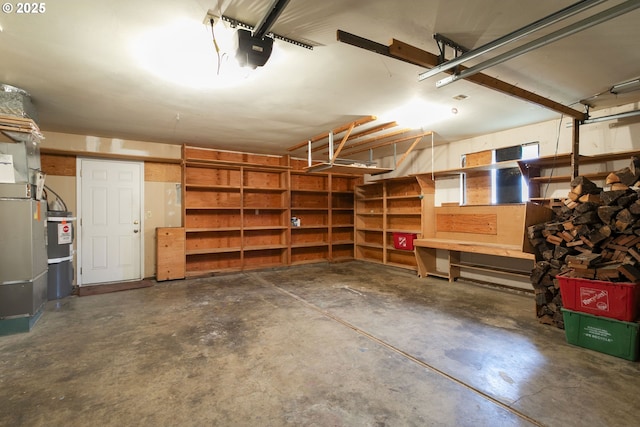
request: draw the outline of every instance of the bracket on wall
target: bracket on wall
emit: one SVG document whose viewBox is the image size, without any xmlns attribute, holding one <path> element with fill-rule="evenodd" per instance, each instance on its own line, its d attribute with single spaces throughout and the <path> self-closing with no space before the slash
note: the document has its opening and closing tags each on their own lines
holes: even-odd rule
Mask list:
<svg viewBox="0 0 640 427">
<path fill-rule="evenodd" d="M 438 57 L 439 64 L 443 64 L 447 61 L 445 53 L 447 46 L 454 50 L 454 57 L 457 58 L 461 54 L 463 54 L 469 51 L 469 49 L 438 33 L 436 33 L 432 36 L 437 43 L 440 54 Z"/>
</svg>

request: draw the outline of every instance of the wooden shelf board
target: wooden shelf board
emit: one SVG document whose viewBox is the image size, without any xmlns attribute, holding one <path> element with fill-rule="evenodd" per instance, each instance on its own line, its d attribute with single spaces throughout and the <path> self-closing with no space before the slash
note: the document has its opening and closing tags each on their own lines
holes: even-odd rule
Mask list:
<svg viewBox="0 0 640 427">
<path fill-rule="evenodd" d="M 316 263 L 325 262 L 329 261 L 328 257 L 323 257 L 325 258 L 319 258 L 310 260 L 292 261 L 291 263 L 292 267 L 294 265 L 299 265 L 312 264 Z"/>
<path fill-rule="evenodd" d="M 214 190 L 235 191 L 240 192 L 240 186 L 220 185 L 193 184 L 185 184 L 186 189 L 197 190 Z"/>
<path fill-rule="evenodd" d="M 417 266 L 413 265 L 404 264 L 400 263 L 388 262 L 385 264 L 389 266 L 395 267 L 417 271 Z"/>
<path fill-rule="evenodd" d="M 392 172 L 394 169 L 385 168 L 371 167 L 352 165 L 342 165 L 326 163 L 321 163 L 304 169 L 308 173 L 325 172 L 323 171 L 334 173 L 357 175 L 364 175 L 368 174 L 375 175 Z"/>
<path fill-rule="evenodd" d="M 289 228 L 288 226 L 251 226 L 249 227 L 243 227 L 244 232 L 245 231 L 260 231 L 279 230 L 285 230 Z"/>
<path fill-rule="evenodd" d="M 218 206 L 198 207 L 193 207 L 187 206 L 186 205 L 185 210 L 214 210 L 212 211 L 221 210 L 241 210 L 242 208 L 238 206 L 239 207 L 222 207 Z"/>
<path fill-rule="evenodd" d="M 531 271 L 521 271 L 503 268 L 481 265 L 477 264 L 461 263 L 451 263 L 450 265 L 453 267 L 457 267 L 461 268 L 492 272 L 520 277 L 529 277 Z"/>
<path fill-rule="evenodd" d="M 354 226 L 354 224 L 332 224 L 331 228 L 353 228 Z"/>
<path fill-rule="evenodd" d="M 230 232 L 235 231 L 240 232 L 242 229 L 242 227 L 221 227 L 219 228 L 189 228 L 185 229 L 186 234 L 187 233 L 193 233 L 214 232 Z"/>
<path fill-rule="evenodd" d="M 307 242 L 303 243 L 291 244 L 291 248 L 294 249 L 300 248 L 319 247 L 324 247 L 329 246 L 329 242 Z"/>
<path fill-rule="evenodd" d="M 430 271 L 426 273 L 426 276 L 438 277 L 441 278 L 449 280 L 449 275 L 446 273 L 445 273 L 438 271 Z"/>
<path fill-rule="evenodd" d="M 363 216 L 382 216 L 385 215 L 381 212 L 356 212 L 356 215 Z"/>
<path fill-rule="evenodd" d="M 421 212 L 387 212 L 387 216 L 421 216 Z"/>
<path fill-rule="evenodd" d="M 435 178 L 454 177 L 463 173 L 478 172 L 509 168 L 518 168 L 518 162 L 514 160 L 508 161 L 485 165 L 476 166 L 459 168 L 454 169 L 437 171 L 433 172 L 434 179 Z"/>
<path fill-rule="evenodd" d="M 200 249 L 196 249 L 188 250 L 185 252 L 187 256 L 194 255 L 202 255 L 211 254 L 224 253 L 241 252 L 241 247 L 229 247 L 227 248 L 214 248 Z"/>
<path fill-rule="evenodd" d="M 532 167 L 537 168 L 550 168 L 555 167 L 570 166 L 571 162 L 571 153 L 566 153 L 555 156 L 545 156 L 533 159 L 518 160 L 522 170 Z M 633 151 L 628 151 L 594 155 L 580 155 L 578 159 L 579 165 L 584 164 L 604 163 L 606 162 L 619 160 L 630 159 L 631 156 L 640 154 L 640 151 L 637 150 Z"/>
<path fill-rule="evenodd" d="M 385 231 L 393 233 L 398 233 L 417 234 L 421 234 L 421 230 L 414 230 L 396 229 L 391 229 L 389 228 Z"/>
<path fill-rule="evenodd" d="M 291 193 L 308 193 L 319 194 L 317 193 L 326 194 L 330 192 L 330 191 L 326 189 L 295 189 L 291 188 Z"/>
<path fill-rule="evenodd" d="M 411 200 L 416 199 L 420 200 L 420 194 L 414 194 L 416 195 L 412 195 L 392 196 L 387 196 L 387 200 L 401 200 L 406 199 Z"/>
<path fill-rule="evenodd" d="M 327 212 L 328 214 L 329 209 L 327 208 L 323 208 L 303 207 L 296 207 L 292 206 L 291 209 L 293 211 L 320 211 Z"/>
<path fill-rule="evenodd" d="M 354 244 L 354 240 L 340 240 L 338 241 L 332 241 L 331 244 L 334 245 L 352 245 Z"/>
<path fill-rule="evenodd" d="M 384 249 L 384 247 L 382 244 L 372 243 L 363 242 L 361 243 L 357 243 L 354 245 L 359 246 L 372 248 L 379 249 Z"/>
<path fill-rule="evenodd" d="M 368 198 L 357 198 L 357 201 L 380 201 L 384 200 L 384 197 L 372 197 Z"/>
<path fill-rule="evenodd" d="M 287 189 L 285 188 L 278 188 L 256 187 L 248 187 L 244 186 L 242 190 L 249 192 L 271 193 L 283 193 L 287 191 Z"/>
<path fill-rule="evenodd" d="M 256 163 L 242 162 L 219 160 L 200 159 L 200 158 L 187 157 L 183 160 L 186 166 L 207 167 L 215 166 L 219 168 L 227 167 L 229 169 L 239 169 L 243 167 L 253 170 L 260 171 L 260 170 L 267 171 L 279 170 L 283 171 L 290 170 L 291 166 L 271 165 L 258 164 Z"/>
<path fill-rule="evenodd" d="M 297 227 L 292 226 L 291 229 L 292 231 L 301 229 L 302 230 L 321 229 L 328 229 L 329 227 L 328 225 L 320 224 L 316 225 L 307 225 L 295 226 Z"/>
<path fill-rule="evenodd" d="M 279 206 L 281 207 L 271 206 L 244 206 L 243 209 L 246 210 L 255 210 L 276 211 L 280 211 L 287 210 L 290 208 Z"/>
<path fill-rule="evenodd" d="M 378 232 L 382 233 L 384 230 L 380 228 L 359 228 L 355 231 L 363 231 L 374 232 Z"/>
<path fill-rule="evenodd" d="M 331 210 L 334 211 L 341 211 L 345 212 L 354 211 L 354 209 L 353 207 L 349 208 L 338 208 L 332 207 Z"/>
<path fill-rule="evenodd" d="M 522 248 L 514 245 L 508 245 L 493 243 L 484 243 L 445 239 L 436 239 L 430 238 L 428 239 L 418 239 L 414 240 L 414 247 L 424 247 L 428 248 L 449 250 L 462 252 L 477 253 L 488 255 L 535 260 L 535 255 L 530 253 L 522 252 Z"/>
<path fill-rule="evenodd" d="M 288 246 L 284 244 L 281 244 L 277 245 L 262 245 L 250 246 L 246 246 L 242 249 L 245 251 L 252 251 L 269 250 L 286 249 L 289 247 Z"/>
<path fill-rule="evenodd" d="M 531 182 L 535 182 L 543 184 L 547 183 L 570 182 L 573 178 L 569 175 L 550 176 L 533 177 L 529 179 Z M 599 180 L 604 179 L 608 176 L 610 172 L 597 172 L 595 173 L 588 173 L 579 175 L 587 178 L 591 180 Z"/>
</svg>

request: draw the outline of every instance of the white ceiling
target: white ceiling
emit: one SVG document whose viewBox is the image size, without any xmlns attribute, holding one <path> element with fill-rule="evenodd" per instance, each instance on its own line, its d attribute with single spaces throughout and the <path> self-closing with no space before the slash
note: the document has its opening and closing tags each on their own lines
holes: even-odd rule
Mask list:
<svg viewBox="0 0 640 427">
<path fill-rule="evenodd" d="M 444 74 L 419 82 L 418 74 L 426 69 L 335 41 L 338 28 L 385 45 L 394 38 L 434 53 L 439 53 L 432 34 L 439 33 L 469 48 L 478 47 L 573 3 L 569 0 L 514 1 L 510 0 L 291 0 L 271 30 L 279 34 L 312 43 L 316 48 L 309 50 L 275 40 L 279 52 L 247 80 L 232 88 L 192 87 L 193 79 L 184 85 L 158 75 L 169 66 L 145 67 L 135 43 L 144 38 L 153 40 L 144 52 L 156 52 L 156 58 L 193 68 L 184 57 L 186 51 L 214 58 L 210 29 L 202 23 L 209 9 L 250 24 L 257 24 L 273 0 L 111 0 L 93 1 L 59 0 L 44 3 L 47 10 L 41 14 L 0 13 L 0 82 L 24 89 L 31 94 L 43 130 L 179 144 L 183 143 L 254 152 L 284 154 L 288 147 L 363 116 L 374 115 L 381 118 L 415 98 L 442 105 L 447 111 L 457 107 L 458 114 L 424 126 L 436 132 L 436 141 L 440 143 L 561 117 L 546 109 L 462 80 L 438 89 L 434 85 Z M 484 71 L 485 73 L 568 106 L 640 75 L 640 8 L 629 13 Z M 591 10 L 517 43 L 523 43 L 622 2 L 609 0 Z M 197 40 L 193 42 L 181 41 L 191 30 Z M 215 67 L 203 70 L 215 80 Z M 461 102 L 452 98 L 461 93 L 469 97 Z M 167 33 L 177 44 L 161 38 Z M 205 47 L 195 52 L 199 40 Z"/>
</svg>

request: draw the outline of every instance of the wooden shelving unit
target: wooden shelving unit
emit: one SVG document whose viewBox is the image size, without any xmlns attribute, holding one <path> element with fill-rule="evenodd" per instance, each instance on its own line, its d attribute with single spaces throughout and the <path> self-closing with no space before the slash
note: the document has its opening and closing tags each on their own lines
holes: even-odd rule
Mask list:
<svg viewBox="0 0 640 427">
<path fill-rule="evenodd" d="M 290 174 L 291 186 L 291 217 L 300 220 L 300 226 L 291 226 L 291 265 L 314 262 L 330 260 L 329 221 L 329 200 L 330 194 L 328 174 L 318 173 L 309 174 L 301 170 L 291 170 Z"/>
<path fill-rule="evenodd" d="M 285 156 L 272 156 L 214 150 L 184 145 L 183 150 L 183 222 L 186 236 L 185 240 L 186 276 L 190 277 L 220 272 L 267 268 L 315 262 L 354 259 L 354 187 L 362 180 L 361 176 L 320 173 L 307 173 L 303 169 L 308 163 Z M 292 226 L 292 216 L 300 219 L 300 227 Z"/>
<path fill-rule="evenodd" d="M 417 270 L 417 265 L 413 251 L 394 248 L 393 233 L 415 234 L 421 238 L 423 227 L 423 213 L 424 209 L 423 190 L 417 176 L 387 179 L 356 186 L 356 213 L 355 218 L 356 248 L 356 259 L 385 264 L 409 269 Z"/>
<path fill-rule="evenodd" d="M 263 268 L 288 265 L 289 195 L 288 157 L 260 155 L 212 150 L 195 147 L 183 146 L 183 155 L 184 223 L 186 234 L 186 277 L 219 272 Z"/>
<path fill-rule="evenodd" d="M 291 216 L 297 218 L 300 222 L 300 226 L 291 226 L 291 265 L 325 261 L 342 261 L 354 258 L 354 191 L 357 184 L 362 182 L 362 176 L 331 173 L 307 173 L 307 161 L 292 159 L 290 175 L 291 193 Z"/>
<path fill-rule="evenodd" d="M 330 204 L 330 257 L 332 261 L 341 261 L 354 259 L 354 221 L 355 197 L 354 193 L 356 185 L 362 181 L 362 177 L 350 175 L 330 174 L 330 187 L 331 191 Z"/>
<path fill-rule="evenodd" d="M 522 174 L 529 182 L 530 196 L 531 200 L 540 200 L 540 185 L 551 183 L 559 183 L 566 182 L 568 188 L 568 184 L 572 179 L 571 175 L 566 173 L 560 174 L 552 172 L 557 168 L 566 168 L 571 166 L 571 154 L 566 153 L 553 156 L 548 156 L 517 161 L 518 166 Z M 578 159 L 579 166 L 583 165 L 604 164 L 615 161 L 629 159 L 633 156 L 640 156 L 640 151 L 623 151 L 625 152 L 610 153 L 599 155 L 588 156 L 580 155 Z M 610 171 L 601 171 L 599 172 L 593 172 L 581 173 L 580 175 L 594 181 L 604 180 Z"/>
</svg>

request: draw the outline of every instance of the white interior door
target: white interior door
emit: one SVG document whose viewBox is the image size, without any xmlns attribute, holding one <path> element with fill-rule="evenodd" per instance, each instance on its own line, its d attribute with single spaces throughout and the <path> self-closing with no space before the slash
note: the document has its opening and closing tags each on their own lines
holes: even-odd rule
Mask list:
<svg viewBox="0 0 640 427">
<path fill-rule="evenodd" d="M 142 191 L 143 163 L 137 162 L 79 159 L 80 183 L 80 199 L 78 204 L 80 221 L 79 239 L 80 237 L 79 258 L 80 267 L 79 284 L 84 285 L 142 279 L 142 236 L 143 232 L 142 219 Z"/>
</svg>

